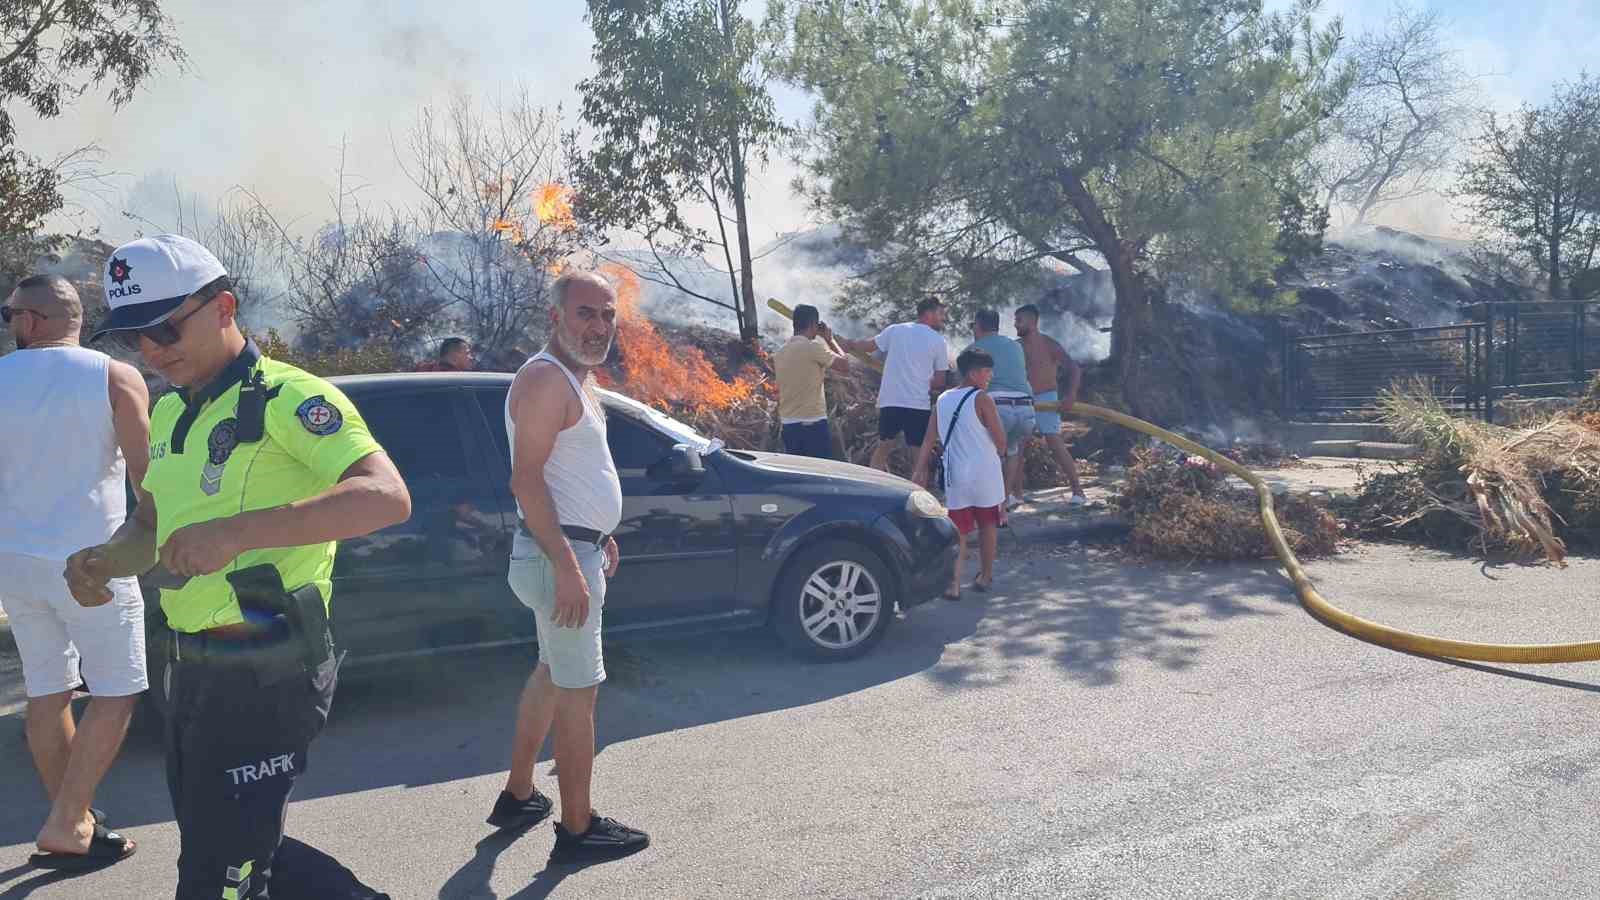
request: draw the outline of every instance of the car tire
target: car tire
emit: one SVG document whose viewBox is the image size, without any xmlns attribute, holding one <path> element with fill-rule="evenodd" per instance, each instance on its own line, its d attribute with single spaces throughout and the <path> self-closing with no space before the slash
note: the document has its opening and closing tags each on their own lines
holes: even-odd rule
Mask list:
<svg viewBox="0 0 1600 900">
<path fill-rule="evenodd" d="M 810 658 L 827 661 L 850 659 L 863 655 L 881 640 L 893 621 L 896 607 L 896 590 L 887 565 L 868 546 L 855 542 L 830 539 L 803 549 L 788 563 L 776 586 L 772 621 L 779 639 L 793 651 Z"/>
</svg>

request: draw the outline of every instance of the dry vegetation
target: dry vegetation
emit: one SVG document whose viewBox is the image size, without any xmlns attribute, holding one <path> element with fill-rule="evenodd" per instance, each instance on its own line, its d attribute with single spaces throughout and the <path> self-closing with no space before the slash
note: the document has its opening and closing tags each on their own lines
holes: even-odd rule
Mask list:
<svg viewBox="0 0 1600 900">
<path fill-rule="evenodd" d="M 1223 472 L 1204 458 L 1179 456 L 1162 449 L 1135 449 L 1127 477 L 1115 502 L 1133 524 L 1127 547 L 1133 554 L 1154 558 L 1185 560 L 1237 560 L 1266 558 L 1275 555 L 1260 518 L 1256 495 L 1231 483 Z M 1284 494 L 1275 498 L 1277 513 L 1287 541 L 1297 555 L 1305 557 L 1325 556 L 1337 551 L 1341 527 L 1328 510 L 1304 494 Z"/>
<path fill-rule="evenodd" d="M 1398 385 L 1386 393 L 1382 402 L 1384 419 L 1399 439 L 1421 445 L 1425 455 L 1414 464 L 1363 478 L 1358 494 L 1342 511 L 1362 536 L 1408 539 L 1459 550 L 1473 549 L 1485 554 L 1500 552 L 1564 564 L 1569 540 L 1592 542 L 1600 531 L 1600 381 L 1599 377 L 1575 408 L 1512 428 L 1452 417 L 1429 393 L 1414 385 Z"/>
</svg>

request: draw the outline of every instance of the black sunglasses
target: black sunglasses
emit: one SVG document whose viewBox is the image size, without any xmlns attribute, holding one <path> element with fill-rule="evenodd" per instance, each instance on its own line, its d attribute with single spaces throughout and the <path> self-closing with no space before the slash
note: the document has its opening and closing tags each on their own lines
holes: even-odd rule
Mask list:
<svg viewBox="0 0 1600 900">
<path fill-rule="evenodd" d="M 24 308 L 15 308 L 11 306 L 4 306 L 0 308 L 0 322 L 7 324 L 11 323 L 16 316 L 23 313 L 28 313 L 34 315 L 43 320 L 48 320 L 50 317 L 35 310 Z"/>
<path fill-rule="evenodd" d="M 162 346 L 170 346 L 177 343 L 182 337 L 178 327 L 184 321 L 198 312 L 221 293 L 223 289 L 219 288 L 207 292 L 196 307 L 184 314 L 144 328 L 115 332 L 115 339 L 129 350 L 138 351 L 140 347 L 140 339 L 144 338 Z"/>
</svg>

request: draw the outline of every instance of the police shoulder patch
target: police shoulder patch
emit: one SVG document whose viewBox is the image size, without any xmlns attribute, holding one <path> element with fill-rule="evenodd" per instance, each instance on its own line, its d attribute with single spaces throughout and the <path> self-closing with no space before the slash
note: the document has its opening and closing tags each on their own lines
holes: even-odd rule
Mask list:
<svg viewBox="0 0 1600 900">
<path fill-rule="evenodd" d="M 333 434 L 341 428 L 343 421 L 342 413 L 321 395 L 317 395 L 304 400 L 295 411 L 297 416 L 307 431 L 315 435 L 324 436 Z"/>
</svg>

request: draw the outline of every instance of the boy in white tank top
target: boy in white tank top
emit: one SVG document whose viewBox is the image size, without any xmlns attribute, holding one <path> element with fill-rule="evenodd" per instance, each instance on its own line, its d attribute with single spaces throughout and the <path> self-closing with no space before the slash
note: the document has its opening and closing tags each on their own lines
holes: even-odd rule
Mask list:
<svg viewBox="0 0 1600 900">
<path fill-rule="evenodd" d="M 105 814 L 90 808 L 96 788 L 117 755 L 139 695 L 147 688 L 143 601 L 135 578 L 112 580 L 113 602 L 85 609 L 72 598 L 63 574 L 67 557 L 79 548 L 104 542 L 123 523 L 127 508 L 124 479 L 140 484 L 148 464 L 148 393 L 143 379 L 133 367 L 77 345 L 83 311 L 75 288 L 57 275 L 24 278 L 5 303 L 3 316 L 20 350 L 0 359 L 0 428 L 8 437 L 0 446 L 0 599 L 9 617 L 22 661 L 28 701 L 26 732 L 36 767 L 52 803 L 31 862 L 43 868 L 82 870 L 110 865 L 133 854 L 136 844 L 106 827 Z M 70 704 L 74 689 L 82 684 L 93 698 L 81 722 L 75 722 Z"/>
<path fill-rule="evenodd" d="M 956 365 L 963 378 L 961 385 L 943 393 L 934 404 L 934 438 L 942 450 L 945 473 L 945 503 L 961 537 L 951 588 L 944 595 L 947 600 L 959 600 L 968 536 L 976 531 L 979 537 L 980 572 L 973 584 L 975 591 L 988 592 L 992 583 L 1005 490 L 1002 460 L 1006 454 L 1006 434 L 995 403 L 986 391 L 994 370 L 993 356 L 973 346 L 959 355 Z M 917 459 L 913 480 L 927 487 L 934 441 L 925 442 Z"/>
</svg>

